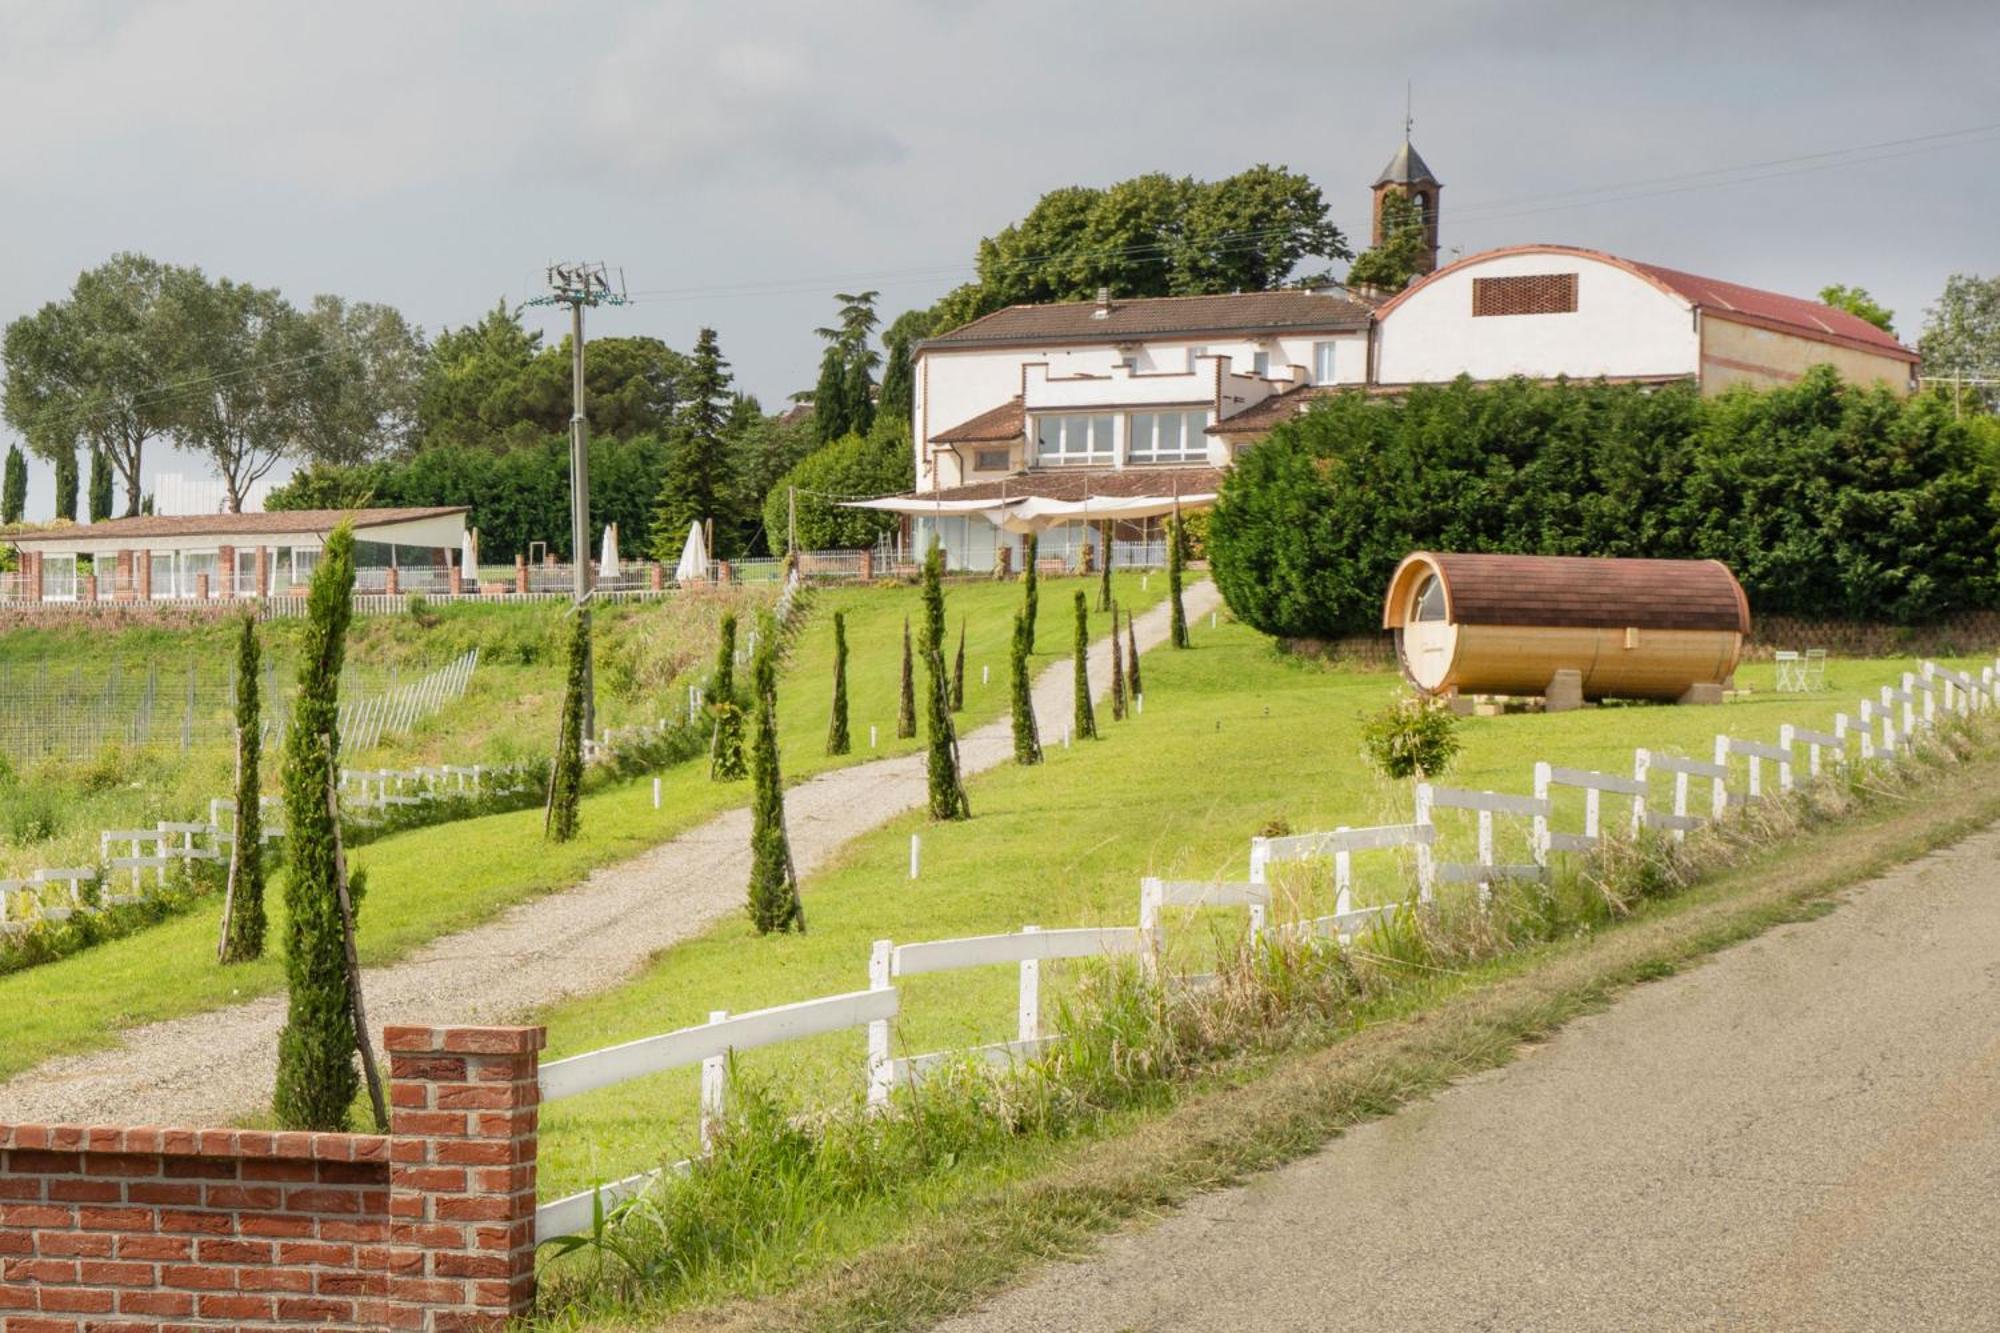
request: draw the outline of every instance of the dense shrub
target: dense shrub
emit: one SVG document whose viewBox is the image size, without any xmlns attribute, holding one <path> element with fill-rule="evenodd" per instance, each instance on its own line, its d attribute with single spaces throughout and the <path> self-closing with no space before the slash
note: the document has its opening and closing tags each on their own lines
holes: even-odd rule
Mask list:
<svg viewBox="0 0 2000 1333">
<path fill-rule="evenodd" d="M 803 551 L 873 547 L 878 536 L 896 531 L 899 515 L 838 507 L 837 500 L 871 497 L 910 489 L 914 485 L 913 458 L 906 428 L 898 418 L 885 418 L 869 436 L 848 435 L 814 451 L 778 480 L 764 502 L 764 524 L 773 550 L 784 550 L 792 523 L 791 500 L 796 489 L 796 529 L 798 545 Z"/>
<path fill-rule="evenodd" d="M 1820 367 L 1793 386 L 1764 392 L 1738 390 L 1704 401 L 1692 385 L 1656 389 L 1598 384 L 1456 384 L 1416 389 L 1400 400 L 1334 395 L 1247 452 L 1225 480 L 1210 522 L 1209 553 L 1218 585 L 1238 618 L 1277 636 L 1326 637 L 1375 629 L 1388 576 L 1402 556 L 1415 549 L 1720 559 L 1732 566 L 1759 612 L 1920 622 L 1945 612 L 1997 603 L 1995 455 L 1934 396 L 1901 401 L 1883 389 L 1856 389 Z"/>
</svg>

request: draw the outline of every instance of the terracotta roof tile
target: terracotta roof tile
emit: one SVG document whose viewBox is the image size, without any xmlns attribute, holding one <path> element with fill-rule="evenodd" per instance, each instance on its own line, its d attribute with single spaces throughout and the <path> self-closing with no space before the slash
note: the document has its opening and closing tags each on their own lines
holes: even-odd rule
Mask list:
<svg viewBox="0 0 2000 1333">
<path fill-rule="evenodd" d="M 945 348 L 968 345 L 1124 340 L 1144 336 L 1301 330 L 1351 331 L 1367 328 L 1373 310 L 1368 302 L 1312 290 L 1294 289 L 1206 296 L 1114 299 L 1105 318 L 1098 318 L 1096 301 L 1011 306 L 924 341 L 920 348 Z"/>
<path fill-rule="evenodd" d="M 931 436 L 932 442 L 947 444 L 972 443 L 1010 443 L 1023 438 L 1026 429 L 1022 398 L 1017 396 L 1007 403 L 991 409 L 955 426 Z"/>
<path fill-rule="evenodd" d="M 147 515 L 102 521 L 86 525 L 68 525 L 12 531 L 0 535 L 16 543 L 54 541 L 87 547 L 92 540 L 204 535 L 247 536 L 277 533 L 328 533 L 343 519 L 353 519 L 357 530 L 376 526 L 467 513 L 466 505 L 345 510 L 293 510 L 235 514 Z"/>
<path fill-rule="evenodd" d="M 950 501 L 1033 497 L 1076 502 L 1090 497 L 1127 498 L 1141 496 L 1214 494 L 1218 488 L 1223 474 L 1213 467 L 1161 467 L 1149 466 L 1112 470 L 1051 470 L 1022 473 L 996 480 L 976 482 L 935 492 L 912 492 L 908 499 Z"/>
</svg>

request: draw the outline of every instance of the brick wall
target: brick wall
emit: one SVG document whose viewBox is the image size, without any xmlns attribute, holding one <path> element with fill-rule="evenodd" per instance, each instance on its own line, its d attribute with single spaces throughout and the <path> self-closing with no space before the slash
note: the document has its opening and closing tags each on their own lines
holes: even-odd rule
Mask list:
<svg viewBox="0 0 2000 1333">
<path fill-rule="evenodd" d="M 385 1037 L 391 1066 L 392 1130 L 390 1136 L 0 1124 L 0 1325 L 9 1333 L 186 1326 L 285 1327 L 498 1328 L 532 1301 L 538 1028 L 390 1028 Z"/>
</svg>

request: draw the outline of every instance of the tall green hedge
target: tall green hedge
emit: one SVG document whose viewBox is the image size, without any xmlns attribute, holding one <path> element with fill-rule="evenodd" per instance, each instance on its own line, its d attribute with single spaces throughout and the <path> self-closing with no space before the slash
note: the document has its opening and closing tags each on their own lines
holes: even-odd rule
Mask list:
<svg viewBox="0 0 2000 1333">
<path fill-rule="evenodd" d="M 1375 630 L 1389 573 L 1413 549 L 1721 559 L 1738 574 L 1756 612 L 1921 623 L 1949 611 L 1999 605 L 2000 463 L 1935 395 L 1903 400 L 1883 389 L 1852 387 L 1821 366 L 1791 386 L 1768 391 L 1736 390 L 1705 401 L 1691 384 L 1654 389 L 1598 384 L 1458 383 L 1416 389 L 1402 399 L 1333 395 L 1246 452 L 1225 479 L 1210 521 L 1208 551 L 1217 584 L 1237 618 L 1275 636 L 1326 637 Z"/>
</svg>

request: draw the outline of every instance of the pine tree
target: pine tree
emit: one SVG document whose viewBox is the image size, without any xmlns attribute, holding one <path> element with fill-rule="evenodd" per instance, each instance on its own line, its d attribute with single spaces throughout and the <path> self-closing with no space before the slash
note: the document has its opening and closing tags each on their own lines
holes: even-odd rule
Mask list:
<svg viewBox="0 0 2000 1333">
<path fill-rule="evenodd" d="M 820 443 L 824 445 L 844 437 L 851 429 L 851 419 L 847 401 L 847 379 L 844 360 L 838 342 L 832 342 L 824 352 L 813 397 L 813 427 Z"/>
<path fill-rule="evenodd" d="M 1099 527 L 1100 578 L 1097 611 L 1104 612 L 1112 610 L 1112 556 L 1113 524 L 1103 522 Z"/>
<path fill-rule="evenodd" d="M 114 504 L 114 478 L 109 459 L 101 447 L 92 447 L 88 487 L 88 508 L 90 521 L 94 523 L 107 520 L 111 517 Z"/>
<path fill-rule="evenodd" d="M 267 928 L 260 803 L 261 779 L 260 654 L 255 615 L 244 615 L 240 628 L 237 665 L 235 825 L 225 901 L 221 962 L 251 961 L 262 956 Z"/>
<path fill-rule="evenodd" d="M 930 813 L 933 820 L 956 820 L 970 818 L 969 802 L 962 779 L 951 706 L 951 688 L 944 655 L 945 605 L 942 584 L 943 554 L 941 544 L 933 543 L 926 557 L 923 574 L 924 629 L 923 646 L 928 682 L 927 690 L 928 778 Z"/>
<path fill-rule="evenodd" d="M 1042 751 L 1039 740 L 1030 680 L 1027 623 L 1024 612 L 1017 611 L 1014 621 L 1010 659 L 1010 678 L 1014 756 L 1017 764 L 1030 765 L 1042 762 Z"/>
<path fill-rule="evenodd" d="M 1124 720 L 1126 713 L 1125 678 L 1121 637 L 1118 631 L 1119 616 L 1115 603 L 1111 609 L 1112 632 L 1110 636 L 1112 687 L 1111 694 L 1113 721 Z"/>
<path fill-rule="evenodd" d="M 27 470 L 25 457 L 18 445 L 11 445 L 5 457 L 4 474 L 0 476 L 0 523 L 20 523 L 24 517 L 27 485 Z"/>
<path fill-rule="evenodd" d="M 1168 523 L 1168 569 L 1171 612 L 1170 645 L 1177 649 L 1188 649 L 1191 645 L 1182 597 L 1183 535 L 1181 521 L 1177 517 Z"/>
<path fill-rule="evenodd" d="M 338 692 L 352 607 L 354 535 L 345 522 L 329 534 L 308 592 L 308 619 L 300 642 L 301 669 L 292 722 L 286 738 L 283 777 L 287 837 L 285 954 L 289 997 L 287 1021 L 280 1035 L 273 1108 L 278 1124 L 288 1130 L 344 1131 L 360 1082 L 354 1063 L 359 1037 L 354 1019 L 353 977 L 347 966 L 339 880 L 341 869 L 337 822 L 330 800 L 339 761 Z M 360 880 L 349 886 L 358 908 Z"/>
<path fill-rule="evenodd" d="M 734 661 L 737 637 L 737 616 L 729 611 L 721 619 L 716 666 L 706 691 L 709 710 L 714 720 L 711 744 L 711 779 L 719 781 L 741 780 L 746 773 L 743 745 L 743 713 L 734 682 Z"/>
<path fill-rule="evenodd" d="M 74 447 L 57 452 L 54 462 L 55 503 L 55 518 L 74 521 L 77 514 L 79 499 L 79 465 Z"/>
<path fill-rule="evenodd" d="M 1136 642 L 1136 633 L 1133 614 L 1128 610 L 1126 614 L 1128 691 L 1135 707 L 1143 692 L 1139 652 Z"/>
<path fill-rule="evenodd" d="M 964 707 L 964 686 L 966 651 L 966 624 L 962 616 L 961 625 L 961 632 L 952 669 L 950 695 L 950 706 L 954 713 L 962 711 Z"/>
<path fill-rule="evenodd" d="M 714 520 L 718 546 L 728 528 L 732 468 L 727 433 L 733 402 L 729 387 L 732 378 L 727 361 L 721 356 L 715 329 L 702 328 L 680 387 L 682 397 L 669 438 L 670 459 L 656 500 L 651 528 L 654 558 L 668 564 L 676 560 L 692 523 Z M 712 559 L 727 552 L 719 550 L 710 552 Z"/>
<path fill-rule="evenodd" d="M 545 838 L 558 843 L 570 841 L 577 832 L 584 767 L 583 752 L 583 709 L 591 630 L 588 605 L 575 607 L 567 657 L 566 687 L 561 711 L 557 746 L 552 764 L 545 816 Z"/>
<path fill-rule="evenodd" d="M 851 748 L 847 683 L 848 648 L 845 633 L 844 612 L 835 610 L 833 618 L 834 642 L 834 679 L 832 712 L 825 751 L 830 755 L 847 755 Z"/>
<path fill-rule="evenodd" d="M 1027 651 L 1032 654 L 1035 646 L 1035 634 L 1038 611 L 1038 534 L 1031 532 L 1026 535 L 1024 545 L 1024 609 L 1026 628 L 1026 641 Z"/>
<path fill-rule="evenodd" d="M 759 934 L 805 930 L 805 917 L 787 832 L 779 760 L 777 705 L 777 675 L 778 627 L 774 622 L 764 624 L 752 666 L 754 724 L 751 763 L 753 790 L 752 868 L 748 891 L 748 911 Z"/>
<path fill-rule="evenodd" d="M 1090 739 L 1097 737 L 1088 670 L 1088 611 L 1086 594 L 1080 589 L 1074 593 L 1075 622 L 1074 637 L 1074 732 L 1077 740 Z"/>
<path fill-rule="evenodd" d="M 916 726 L 913 663 L 909 620 L 906 615 L 903 628 L 902 653 L 897 734 L 898 739 L 912 739 L 916 734 Z"/>
</svg>

